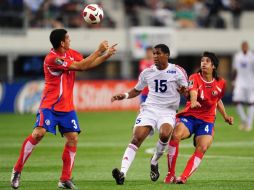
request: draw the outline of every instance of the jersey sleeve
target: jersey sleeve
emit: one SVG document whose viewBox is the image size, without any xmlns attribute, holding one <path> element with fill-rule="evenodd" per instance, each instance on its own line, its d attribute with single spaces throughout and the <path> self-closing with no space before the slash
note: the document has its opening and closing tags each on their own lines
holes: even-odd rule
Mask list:
<svg viewBox="0 0 254 190">
<path fill-rule="evenodd" d="M 177 85 L 183 87 L 187 87 L 188 85 L 188 78 L 186 72 L 182 67 L 176 66 L 178 72 L 178 76 Z"/>
<path fill-rule="evenodd" d="M 52 56 L 46 59 L 46 63 L 49 68 L 50 66 L 50 69 L 57 70 L 69 70 L 70 65 L 74 62 L 73 60 L 60 57 L 56 55 L 57 56 Z"/>
<path fill-rule="evenodd" d="M 144 71 L 142 72 L 141 73 L 139 76 L 138 82 L 135 87 L 136 90 L 141 91 L 147 86 L 147 82 L 145 78 L 145 72 Z"/>
<path fill-rule="evenodd" d="M 71 50 L 71 53 L 74 58 L 75 61 L 80 61 L 84 59 L 83 55 L 80 53 L 74 50 Z"/>
<path fill-rule="evenodd" d="M 223 80 L 220 82 L 224 83 L 222 85 L 222 90 L 221 94 L 220 99 L 222 99 L 225 93 L 226 89 L 226 84 L 225 80 L 221 79 Z"/>
<path fill-rule="evenodd" d="M 188 89 L 189 91 L 194 90 L 198 90 L 198 86 L 197 81 L 195 75 L 196 77 L 195 73 L 193 76 L 192 74 L 189 78 L 188 85 Z"/>
</svg>

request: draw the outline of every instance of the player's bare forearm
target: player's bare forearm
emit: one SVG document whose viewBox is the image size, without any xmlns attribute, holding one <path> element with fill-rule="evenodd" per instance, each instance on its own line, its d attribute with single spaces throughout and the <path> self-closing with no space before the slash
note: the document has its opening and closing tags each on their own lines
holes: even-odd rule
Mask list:
<svg viewBox="0 0 254 190">
<path fill-rule="evenodd" d="M 92 65 L 98 57 L 102 57 L 101 56 L 108 48 L 108 42 L 106 41 L 102 41 L 104 42 L 101 42 L 97 50 L 90 54 L 89 56 L 82 60 L 78 62 L 73 62 L 69 68 L 71 70 L 77 70 L 82 71 L 87 70 L 93 67 Z"/>
<path fill-rule="evenodd" d="M 233 125 L 234 119 L 232 116 L 228 116 L 226 112 L 225 107 L 222 101 L 223 100 L 219 100 L 217 104 L 217 108 L 219 112 L 220 112 L 225 121 L 226 122 L 231 125 Z"/>
<path fill-rule="evenodd" d="M 129 99 L 133 98 L 137 96 L 142 92 L 140 91 L 139 91 L 134 88 L 127 93 L 115 94 L 117 95 L 112 96 L 111 101 L 112 102 L 116 101 L 117 100 Z"/>
<path fill-rule="evenodd" d="M 197 100 L 197 91 L 196 90 L 192 90 L 188 93 L 190 93 L 190 96 L 191 108 L 197 108 L 201 107 L 201 105 Z"/>
<path fill-rule="evenodd" d="M 111 46 L 105 54 L 98 57 L 89 65 L 88 66 L 87 70 L 88 69 L 89 69 L 97 66 L 104 62 L 108 59 L 113 55 L 117 52 L 116 51 L 115 46 L 118 44 L 115 44 Z"/>
</svg>

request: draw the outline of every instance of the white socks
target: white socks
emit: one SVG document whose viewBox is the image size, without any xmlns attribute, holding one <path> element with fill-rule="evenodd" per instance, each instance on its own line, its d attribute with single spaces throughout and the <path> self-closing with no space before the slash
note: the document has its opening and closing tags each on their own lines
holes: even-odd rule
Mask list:
<svg viewBox="0 0 254 190">
<path fill-rule="evenodd" d="M 164 143 L 159 139 L 157 143 L 155 152 L 152 158 L 151 163 L 153 165 L 157 165 L 159 158 L 163 155 L 166 145 L 167 147 L 168 142 Z"/>
<path fill-rule="evenodd" d="M 124 174 L 125 177 L 126 175 L 126 174 L 135 157 L 136 153 L 136 152 L 138 149 L 138 147 L 133 144 L 129 144 L 125 151 L 125 152 L 123 156 L 121 167 L 121 172 L 125 173 Z"/>
<path fill-rule="evenodd" d="M 246 123 L 247 121 L 247 115 L 245 113 L 243 104 L 237 104 L 236 107 L 238 113 L 240 117 L 242 123 Z"/>
<path fill-rule="evenodd" d="M 247 124 L 248 128 L 250 128 L 251 129 L 253 124 L 254 112 L 254 105 L 250 105 L 248 108 L 247 113 L 248 118 L 247 119 Z"/>
</svg>

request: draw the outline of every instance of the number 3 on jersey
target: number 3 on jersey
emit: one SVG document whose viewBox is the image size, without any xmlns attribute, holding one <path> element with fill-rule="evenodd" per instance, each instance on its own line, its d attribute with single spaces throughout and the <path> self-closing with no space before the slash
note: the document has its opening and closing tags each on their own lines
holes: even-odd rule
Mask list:
<svg viewBox="0 0 254 190">
<path fill-rule="evenodd" d="M 155 84 L 155 92 L 162 92 L 162 93 L 167 91 L 167 80 L 154 80 Z"/>
</svg>

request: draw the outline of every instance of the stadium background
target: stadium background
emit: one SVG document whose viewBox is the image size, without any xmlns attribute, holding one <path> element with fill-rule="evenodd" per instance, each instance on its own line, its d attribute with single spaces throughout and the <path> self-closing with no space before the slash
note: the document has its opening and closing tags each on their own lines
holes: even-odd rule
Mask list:
<svg viewBox="0 0 254 190">
<path fill-rule="evenodd" d="M 243 40 L 248 40 L 252 52 L 254 48 L 254 2 L 250 0 L 237 1 L 239 8 L 232 7 L 231 0 L 119 0 L 92 1 L 70 0 L 0 0 L 0 138 L 0 189 L 8 189 L 8 184 L 11 168 L 15 161 L 22 141 L 30 132 L 35 118 L 33 114 L 37 110 L 43 85 L 43 59 L 51 47 L 48 38 L 50 31 L 55 27 L 66 27 L 71 35 L 71 47 L 81 52 L 86 56 L 93 51 L 101 40 L 108 39 L 110 44 L 118 43 L 118 53 L 106 63 L 92 70 L 78 73 L 75 88 L 75 104 L 79 113 L 80 123 L 85 132 L 81 134 L 74 176 L 79 186 L 90 189 L 116 189 L 110 173 L 112 168 L 119 165 L 123 151 L 130 138 L 131 128 L 138 109 L 138 98 L 115 104 L 110 103 L 111 95 L 118 92 L 125 92 L 133 86 L 138 77 L 138 62 L 144 55 L 144 48 L 159 43 L 164 43 L 169 45 L 172 55 L 170 62 L 181 65 L 190 74 L 197 70 L 199 63 L 200 56 L 204 50 L 214 51 L 220 58 L 219 74 L 228 81 L 227 92 L 224 100 L 229 111 L 235 118 L 235 125 L 231 128 L 225 125 L 219 116 L 216 123 L 217 129 L 215 142 L 201 166 L 199 171 L 193 176 L 187 185 L 189 189 L 202 189 L 202 184 L 206 184 L 206 189 L 253 189 L 254 185 L 254 140 L 253 131 L 249 133 L 238 130 L 239 121 L 231 101 L 232 91 L 232 58 L 234 53 L 240 49 L 240 45 Z M 45 189 L 49 186 L 55 187 L 61 164 L 60 156 L 63 142 L 53 136 L 49 135 L 41 144 L 30 159 L 22 175 L 22 189 Z M 161 182 L 166 172 L 166 162 L 164 157 L 161 162 L 162 175 L 157 186 L 149 181 L 149 162 L 150 156 L 145 152 L 155 145 L 156 136 L 147 141 L 141 149 L 129 173 L 125 189 L 164 189 L 169 188 Z M 84 23 L 81 13 L 85 3 L 100 3 L 104 10 L 105 18 L 101 24 L 89 26 Z M 192 149 L 191 140 L 183 143 L 183 151 L 178 162 L 181 170 Z M 185 187 L 172 186 L 173 189 L 180 189 Z"/>
</svg>

